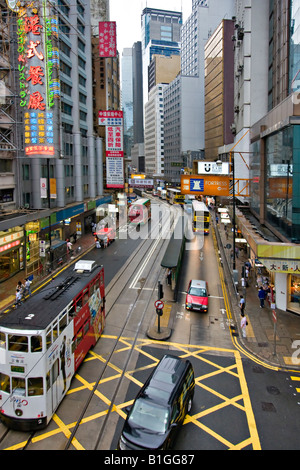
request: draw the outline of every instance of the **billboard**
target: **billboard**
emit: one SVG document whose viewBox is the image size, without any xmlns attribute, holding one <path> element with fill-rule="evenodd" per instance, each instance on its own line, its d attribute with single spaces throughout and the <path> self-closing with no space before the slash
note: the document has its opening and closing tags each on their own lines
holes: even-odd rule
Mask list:
<svg viewBox="0 0 300 470">
<path fill-rule="evenodd" d="M 106 184 L 107 188 L 112 189 L 124 189 L 124 159 L 121 157 L 112 157 L 108 156 L 106 159 Z"/>
<path fill-rule="evenodd" d="M 49 2 L 43 0 L 35 3 L 35 8 L 32 7 L 32 2 L 26 1 L 20 3 L 17 9 L 17 34 L 18 38 L 17 53 L 18 67 L 17 71 L 20 91 L 19 96 L 24 118 L 24 133 L 25 155 L 29 157 L 41 157 L 52 158 L 59 155 L 59 103 L 60 93 L 59 70 L 58 27 L 58 21 Z"/>
<path fill-rule="evenodd" d="M 198 161 L 198 174 L 204 175 L 205 174 L 225 175 L 229 175 L 229 163 L 227 162 L 220 162 L 219 164 L 215 162 L 202 161 Z"/>
<path fill-rule="evenodd" d="M 104 58 L 115 57 L 117 56 L 117 48 L 116 25 L 116 21 L 106 21 L 104 22 L 99 22 L 99 53 L 100 57 Z"/>
<path fill-rule="evenodd" d="M 181 175 L 181 193 L 185 194 L 211 196 L 223 196 L 227 197 L 231 194 L 229 192 L 230 180 L 228 176 L 218 176 L 212 175 L 206 176 L 196 175 Z"/>
<path fill-rule="evenodd" d="M 98 115 L 99 121 L 99 125 L 102 126 L 122 126 L 123 124 L 123 111 L 117 110 L 100 110 Z"/>
<path fill-rule="evenodd" d="M 106 156 L 112 156 L 112 155 L 116 156 L 123 157 L 123 127 L 121 126 L 106 126 Z"/>
<path fill-rule="evenodd" d="M 124 188 L 124 163 L 123 140 L 123 126 L 106 126 L 106 184 L 107 188 L 120 189 Z"/>
</svg>

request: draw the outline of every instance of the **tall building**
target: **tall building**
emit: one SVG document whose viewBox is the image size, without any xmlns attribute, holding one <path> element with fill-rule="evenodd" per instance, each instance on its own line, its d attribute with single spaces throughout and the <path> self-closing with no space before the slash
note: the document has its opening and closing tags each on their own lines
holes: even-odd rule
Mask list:
<svg viewBox="0 0 300 470">
<path fill-rule="evenodd" d="M 267 271 L 271 282 L 275 286 L 276 306 L 280 309 L 300 314 L 300 185 L 300 128 L 299 81 L 297 81 L 299 59 L 300 1 L 275 0 L 262 5 L 260 1 L 244 2 L 240 0 L 238 3 L 237 26 L 244 29 L 243 46 L 245 51 L 243 76 L 239 80 L 239 92 L 244 94 L 245 105 L 243 111 L 247 117 L 251 139 L 249 143 L 250 189 L 249 208 L 239 208 L 238 213 L 237 224 L 248 244 L 251 258 L 257 258 Z M 251 24 L 254 30 L 244 45 Z M 251 80 L 257 80 L 256 87 L 248 81 L 250 75 Z M 256 226 L 255 232 L 249 224 L 249 220 Z M 258 54 L 264 50 L 264 61 Z M 255 78 L 255 69 L 260 74 Z M 249 62 L 253 54 L 253 63 Z M 238 118 L 237 125 L 241 122 Z M 236 150 L 241 150 L 237 145 Z"/>
<path fill-rule="evenodd" d="M 235 0 L 222 0 L 222 2 L 215 0 L 193 0 L 192 13 L 182 27 L 181 37 L 182 47 L 182 53 L 181 72 L 183 76 L 191 76 L 198 77 L 200 89 L 200 94 L 194 99 L 197 99 L 200 112 L 203 117 L 199 122 L 198 134 L 199 138 L 199 144 L 198 149 L 205 149 L 205 126 L 204 122 L 205 104 L 204 100 L 205 94 L 205 89 L 204 69 L 205 71 L 204 58 L 205 44 L 223 19 L 231 19 L 235 14 Z"/>
<path fill-rule="evenodd" d="M 165 180 L 174 184 L 180 184 L 180 175 L 184 172 L 185 160 L 188 155 L 196 154 L 199 158 L 200 151 L 198 135 L 198 131 L 199 123 L 203 117 L 200 112 L 197 99 L 200 92 L 199 82 L 198 77 L 178 75 L 166 88 L 164 92 L 164 172 Z"/>
<path fill-rule="evenodd" d="M 149 176 L 156 177 L 163 177 L 164 173 L 164 108 L 163 91 L 166 86 L 165 84 L 159 84 L 152 88 L 149 94 L 149 99 L 145 106 L 145 171 Z"/>
<path fill-rule="evenodd" d="M 133 88 L 133 148 L 131 149 L 132 161 L 134 166 L 139 172 L 143 172 L 145 169 L 144 144 L 144 112 L 143 89 L 142 54 L 142 43 L 139 41 L 134 44 L 132 50 L 132 66 Z"/>
<path fill-rule="evenodd" d="M 232 124 L 234 120 L 234 57 L 232 43 L 232 38 L 234 31 L 234 24 L 233 20 L 222 20 L 222 21 L 207 42 L 205 48 L 205 158 L 210 161 L 215 161 L 219 156 L 219 147 L 229 144 L 233 142 L 233 135 L 231 129 Z"/>
<path fill-rule="evenodd" d="M 235 11 L 235 0 L 202 0 L 193 1 L 192 13 L 182 27 L 181 32 L 181 78 L 176 78 L 169 86 L 165 93 L 168 103 L 165 107 L 165 175 L 168 180 L 178 184 L 187 160 L 191 161 L 192 155 L 196 158 L 203 157 L 205 146 L 205 104 L 204 100 L 205 94 L 205 85 L 204 72 L 205 68 L 204 53 L 205 44 L 220 23 L 223 18 L 231 19 Z M 172 103 L 179 105 L 183 115 L 172 109 Z M 174 134 L 177 126 L 179 138 Z M 183 93 L 183 96 L 176 96 L 175 93 Z"/>
<path fill-rule="evenodd" d="M 182 13 L 164 10 L 149 8 L 145 8 L 142 13 L 142 50 L 144 103 L 148 101 L 148 68 L 154 55 L 161 55 L 169 57 L 173 55 L 180 55 L 180 32 L 182 24 Z"/>
<path fill-rule="evenodd" d="M 131 156 L 131 148 L 133 145 L 133 84 L 132 61 L 132 48 L 124 48 L 122 55 L 122 87 L 121 85 L 122 93 L 122 107 L 124 119 L 124 151 L 127 156 Z"/>
</svg>

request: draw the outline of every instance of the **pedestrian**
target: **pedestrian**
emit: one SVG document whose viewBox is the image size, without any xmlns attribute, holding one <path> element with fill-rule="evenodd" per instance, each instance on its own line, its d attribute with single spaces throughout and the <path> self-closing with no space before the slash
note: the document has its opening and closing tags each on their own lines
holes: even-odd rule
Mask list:
<svg viewBox="0 0 300 470">
<path fill-rule="evenodd" d="M 24 285 L 24 291 L 23 296 L 25 299 L 25 295 L 28 294 L 30 297 L 32 294 L 30 286 L 31 282 L 28 277 L 27 279 L 26 277 Z"/>
<path fill-rule="evenodd" d="M 67 251 L 68 253 L 72 252 L 72 244 L 70 240 L 68 238 L 67 241 Z"/>
<path fill-rule="evenodd" d="M 258 296 L 260 300 L 260 308 L 264 308 L 265 292 L 264 288 L 261 286 L 258 293 Z"/>
<path fill-rule="evenodd" d="M 243 311 L 241 314 L 241 324 L 242 334 L 245 339 L 247 335 L 246 334 L 246 327 L 248 324 L 246 317 L 244 313 Z"/>
<path fill-rule="evenodd" d="M 16 289 L 15 297 L 16 295 L 15 303 L 15 307 L 18 307 L 16 306 L 21 305 L 22 295 L 22 293 L 20 289 Z"/>
<path fill-rule="evenodd" d="M 17 291 L 20 293 L 21 299 L 24 295 L 24 290 L 25 288 L 21 281 L 18 281 L 16 288 L 16 292 Z"/>
<path fill-rule="evenodd" d="M 99 240 L 97 238 L 96 243 L 96 248 L 99 249 L 101 247 L 100 244 Z"/>
<path fill-rule="evenodd" d="M 243 296 L 244 295 L 240 295 L 240 300 L 239 304 L 241 312 L 241 314 L 243 314 L 245 309 L 245 300 Z"/>
<path fill-rule="evenodd" d="M 168 269 L 167 274 L 166 276 L 168 285 L 171 285 L 172 271 L 171 269 Z"/>
</svg>

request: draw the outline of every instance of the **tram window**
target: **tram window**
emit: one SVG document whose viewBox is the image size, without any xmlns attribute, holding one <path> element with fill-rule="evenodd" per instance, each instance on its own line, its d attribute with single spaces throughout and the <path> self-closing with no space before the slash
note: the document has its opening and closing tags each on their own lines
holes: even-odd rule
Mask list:
<svg viewBox="0 0 300 470">
<path fill-rule="evenodd" d="M 28 378 L 28 396 L 34 396 L 43 395 L 44 391 L 43 390 L 43 378 L 41 377 L 37 377 L 39 378 Z"/>
<path fill-rule="evenodd" d="M 71 307 L 69 311 L 69 315 L 71 318 L 75 316 L 76 315 L 75 310 L 75 302 Z"/>
<path fill-rule="evenodd" d="M 50 371 L 48 371 L 46 375 L 46 386 L 48 392 L 50 388 Z"/>
<path fill-rule="evenodd" d="M 4 392 L 10 393 L 10 377 L 8 375 L 1 373 L 0 374 L 0 390 Z"/>
<path fill-rule="evenodd" d="M 31 352 L 42 352 L 42 337 L 40 336 L 32 336 L 31 339 Z"/>
<path fill-rule="evenodd" d="M 57 323 L 53 325 L 53 330 L 52 328 L 53 334 L 53 342 L 55 342 L 56 338 L 57 340 L 58 334 L 58 325 Z"/>
<path fill-rule="evenodd" d="M 47 349 L 49 349 L 52 343 L 52 338 L 51 329 L 46 335 L 46 343 Z"/>
<path fill-rule="evenodd" d="M 17 351 L 24 352 L 28 352 L 28 337 L 26 336 L 12 335 L 8 335 L 8 349 L 11 351 Z"/>
<path fill-rule="evenodd" d="M 83 293 L 83 305 L 84 305 L 88 302 L 89 298 L 89 296 L 88 287 Z"/>
<path fill-rule="evenodd" d="M 81 310 L 82 306 L 82 298 L 81 296 L 78 300 L 77 298 L 76 305 L 76 312 L 79 312 Z"/>
<path fill-rule="evenodd" d="M 61 332 L 66 328 L 67 324 L 67 314 L 65 314 L 59 321 L 59 331 Z"/>
<path fill-rule="evenodd" d="M 86 322 L 83 328 L 83 335 L 85 336 L 88 332 L 90 328 L 90 323 L 88 322 L 90 321 Z"/>
<path fill-rule="evenodd" d="M 2 332 L 0 332 L 0 348 L 5 349 L 6 347 L 6 337 L 4 333 Z"/>
<path fill-rule="evenodd" d="M 13 394 L 24 396 L 26 395 L 25 383 L 25 379 L 17 377 L 12 377 L 12 386 Z"/>
</svg>

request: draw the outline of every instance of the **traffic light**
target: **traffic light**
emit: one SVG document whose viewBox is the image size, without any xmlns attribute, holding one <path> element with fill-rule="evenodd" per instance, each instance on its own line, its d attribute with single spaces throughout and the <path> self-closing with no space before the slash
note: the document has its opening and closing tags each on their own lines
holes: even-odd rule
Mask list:
<svg viewBox="0 0 300 470">
<path fill-rule="evenodd" d="M 162 299 L 164 297 L 163 286 L 160 282 L 159 280 L 158 283 L 158 300 Z"/>
</svg>

